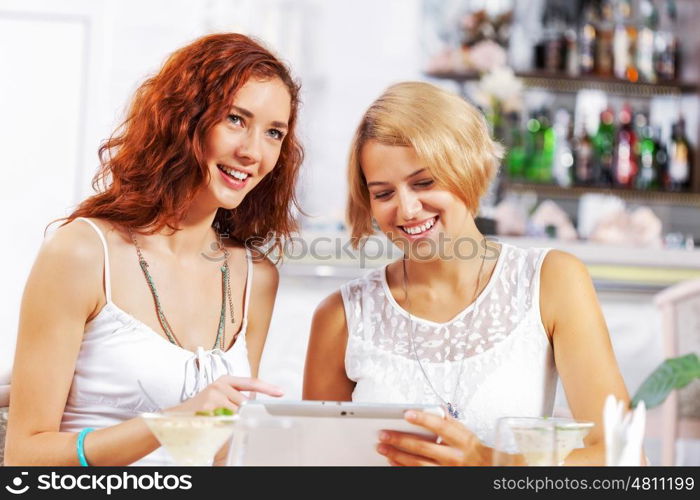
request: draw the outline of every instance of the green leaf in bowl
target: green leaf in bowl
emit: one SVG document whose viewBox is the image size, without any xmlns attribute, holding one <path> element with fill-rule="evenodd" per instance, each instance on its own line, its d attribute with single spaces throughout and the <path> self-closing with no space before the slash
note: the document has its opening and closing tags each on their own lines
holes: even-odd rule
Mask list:
<svg viewBox="0 0 700 500">
<path fill-rule="evenodd" d="M 197 416 L 230 416 L 234 415 L 234 411 L 228 408 L 223 407 L 219 407 L 213 410 L 204 410 L 196 411 L 195 414 Z"/>
<path fill-rule="evenodd" d="M 213 415 L 216 416 L 231 416 L 234 414 L 233 410 L 224 407 L 220 407 L 213 410 Z"/>
</svg>

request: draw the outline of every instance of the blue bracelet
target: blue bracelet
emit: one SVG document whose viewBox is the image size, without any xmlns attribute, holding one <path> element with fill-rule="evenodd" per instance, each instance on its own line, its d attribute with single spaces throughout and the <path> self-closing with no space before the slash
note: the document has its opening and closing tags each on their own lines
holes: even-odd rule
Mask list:
<svg viewBox="0 0 700 500">
<path fill-rule="evenodd" d="M 81 430 L 78 436 L 76 444 L 78 458 L 81 466 L 88 467 L 89 465 L 85 456 L 84 447 L 84 442 L 86 435 L 94 430 L 94 428 L 86 428 Z"/>
</svg>

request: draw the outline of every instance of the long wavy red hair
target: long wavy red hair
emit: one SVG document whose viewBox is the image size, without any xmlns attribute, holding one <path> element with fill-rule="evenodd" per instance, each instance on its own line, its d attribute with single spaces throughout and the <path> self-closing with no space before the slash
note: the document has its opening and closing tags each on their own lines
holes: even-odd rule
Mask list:
<svg viewBox="0 0 700 500">
<path fill-rule="evenodd" d="M 100 167 L 91 184 L 97 193 L 82 202 L 67 219 L 67 223 L 78 217 L 104 218 L 121 227 L 152 234 L 166 227 L 176 230 L 187 212 L 197 191 L 210 180 L 205 159 L 205 137 L 212 127 L 226 118 L 233 96 L 252 77 L 264 79 L 277 77 L 287 86 L 291 97 L 291 109 L 287 134 L 283 142 L 277 165 L 244 199 L 234 210 L 218 209 L 213 226 L 220 232 L 260 249 L 267 248 L 266 254 L 281 249 L 282 242 L 298 229 L 295 215 L 300 211 L 295 191 L 298 174 L 303 158 L 303 150 L 295 134 L 299 101 L 299 85 L 293 80 L 287 67 L 260 44 L 241 34 L 213 34 L 201 38 L 173 53 L 157 74 L 144 82 L 137 90 L 125 120 L 110 138 L 99 147 Z"/>
</svg>

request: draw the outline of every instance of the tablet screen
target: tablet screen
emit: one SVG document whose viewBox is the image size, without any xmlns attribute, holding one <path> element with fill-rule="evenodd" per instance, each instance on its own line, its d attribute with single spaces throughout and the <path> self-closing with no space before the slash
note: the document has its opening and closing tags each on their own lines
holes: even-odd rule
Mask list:
<svg viewBox="0 0 700 500">
<path fill-rule="evenodd" d="M 415 433 L 435 439 L 428 431 L 407 422 L 403 419 L 404 412 L 412 408 L 444 415 L 443 409 L 435 405 L 405 404 L 380 404 L 322 401 L 264 401 L 247 401 L 240 409 L 229 453 L 228 465 L 266 465 L 357 466 L 388 465 L 386 459 L 376 451 L 379 432 L 384 429 Z"/>
</svg>

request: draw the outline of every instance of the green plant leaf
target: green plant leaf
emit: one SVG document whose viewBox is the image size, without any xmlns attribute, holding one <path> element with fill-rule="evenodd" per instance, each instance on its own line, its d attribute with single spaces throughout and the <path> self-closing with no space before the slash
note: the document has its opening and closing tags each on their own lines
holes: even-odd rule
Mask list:
<svg viewBox="0 0 700 500">
<path fill-rule="evenodd" d="M 672 390 L 677 389 L 681 389 L 686 386 L 692 381 L 700 378 L 700 360 L 695 353 L 679 357 L 667 359 L 653 371 L 642 384 L 633 398 L 630 405 L 634 409 L 640 401 L 644 401 L 647 408 L 653 408 L 663 403 Z"/>
</svg>

